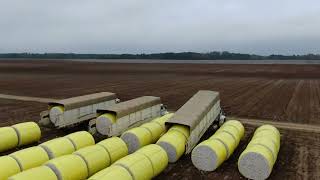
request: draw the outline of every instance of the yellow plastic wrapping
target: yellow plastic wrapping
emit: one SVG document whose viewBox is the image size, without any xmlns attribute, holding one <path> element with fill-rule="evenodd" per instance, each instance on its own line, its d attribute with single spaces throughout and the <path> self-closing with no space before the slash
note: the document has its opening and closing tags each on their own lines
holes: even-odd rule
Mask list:
<svg viewBox="0 0 320 180">
<path fill-rule="evenodd" d="M 120 166 L 111 166 L 97 173 L 88 179 L 91 180 L 134 180 L 130 174 L 124 167 Z"/>
<path fill-rule="evenodd" d="M 43 164 L 49 160 L 49 157 L 47 153 L 43 148 L 36 146 L 37 147 L 32 147 L 21 150 L 11 154 L 9 155 L 12 157 L 17 161 L 23 171 L 36 167 L 43 165 Z"/>
<path fill-rule="evenodd" d="M 40 140 L 41 136 L 41 132 L 40 128 L 37 123 L 33 122 L 25 122 L 27 123 L 22 123 L 11 126 L 16 130 L 18 136 L 19 142 L 19 146 L 25 145 L 37 142 Z"/>
<path fill-rule="evenodd" d="M 17 162 L 11 157 L 7 156 L 1 156 L 0 159 L 0 180 L 7 180 L 8 178 L 9 177 L 18 173 L 21 171 L 19 166 Z"/>
<path fill-rule="evenodd" d="M 57 176 L 59 180 L 83 180 L 87 178 L 88 176 L 88 171 L 87 166 L 85 162 L 80 156 L 74 155 L 66 155 L 61 157 L 48 161 L 45 165 L 49 167 L 54 171 Z"/>
<path fill-rule="evenodd" d="M 93 137 L 89 132 L 85 131 L 81 131 L 77 132 L 70 134 L 66 136 L 65 137 L 69 139 L 74 145 L 76 150 L 78 150 L 84 147 L 94 145 L 95 143 L 95 141 Z"/>
<path fill-rule="evenodd" d="M 45 166 L 41 166 L 39 167 L 33 168 L 15 175 L 9 178 L 8 180 L 58 180 L 57 176 L 55 174 L 49 167 Z"/>
<path fill-rule="evenodd" d="M 127 156 L 121 159 L 114 163 L 114 165 L 118 165 L 123 167 L 127 169 L 133 177 L 133 179 L 138 180 L 144 180 L 151 179 L 153 176 L 154 172 L 153 167 L 150 161 L 145 155 L 138 153 L 134 153 L 132 154 Z"/>
<path fill-rule="evenodd" d="M 259 138 L 269 137 L 267 138 L 270 139 L 275 145 L 277 149 L 277 151 L 279 151 L 280 145 L 280 136 L 279 136 L 275 133 L 272 131 L 266 130 L 265 130 L 255 133 L 252 139 L 253 140 Z"/>
<path fill-rule="evenodd" d="M 60 113 L 61 115 L 64 111 L 64 106 L 60 106 L 62 105 L 58 106 L 54 106 L 50 108 L 51 111 L 55 111 Z"/>
<path fill-rule="evenodd" d="M 64 137 L 60 138 L 57 138 L 46 142 L 39 145 L 40 147 L 44 148 L 49 156 L 50 159 L 56 158 L 61 156 L 73 153 L 75 151 L 75 147 L 74 146 L 70 140 Z"/>
<path fill-rule="evenodd" d="M 215 135 L 220 134 L 218 133 L 224 132 L 229 133 L 234 139 L 236 143 L 236 147 L 238 145 L 241 139 L 239 132 L 239 131 L 232 126 L 224 126 L 220 127 L 216 132 Z"/>
<path fill-rule="evenodd" d="M 154 122 L 157 123 L 162 126 L 164 133 L 166 131 L 165 122 L 175 114 L 173 113 L 169 113 L 161 117 L 155 119 L 150 122 Z"/>
<path fill-rule="evenodd" d="M 189 127 L 182 125 L 173 125 L 169 130 L 169 132 L 175 131 L 179 132 L 183 134 L 186 140 L 189 138 L 190 134 L 190 132 Z"/>
<path fill-rule="evenodd" d="M 121 138 L 117 137 L 111 137 L 113 138 L 109 138 L 98 143 L 97 145 L 99 145 L 106 149 L 106 150 L 110 156 L 111 164 L 118 160 L 119 159 L 127 155 L 128 155 L 128 149 L 126 144 Z"/>
<path fill-rule="evenodd" d="M 236 142 L 232 136 L 228 133 L 224 132 L 220 132 L 220 133 L 215 134 L 208 139 L 215 139 L 219 140 L 224 144 L 227 151 L 227 158 L 229 158 L 232 154 L 237 146 Z"/>
<path fill-rule="evenodd" d="M 164 131 L 163 127 L 159 124 L 154 122 L 148 122 L 150 123 L 146 123 L 139 127 L 140 128 L 144 128 L 148 130 L 151 134 L 151 138 L 152 138 L 150 143 L 147 144 L 154 143 L 160 138 L 160 137 L 164 132 Z"/>
<path fill-rule="evenodd" d="M 243 125 L 240 121 L 234 120 L 229 120 L 225 122 L 222 127 L 225 126 L 233 126 L 238 129 L 240 137 L 240 139 L 244 137 L 245 129 Z"/>
<path fill-rule="evenodd" d="M 256 129 L 255 133 L 254 132 L 254 136 L 255 134 L 260 132 L 265 130 L 274 132 L 277 136 L 280 136 L 280 134 L 279 130 L 275 127 L 271 125 L 267 124 L 265 125 L 263 125 Z"/>
<path fill-rule="evenodd" d="M 16 131 L 11 127 L 1 127 L 0 130 L 0 152 L 2 152 L 13 148 L 17 146 L 18 144 L 18 137 Z"/>
<path fill-rule="evenodd" d="M 97 145 L 92 145 L 94 146 L 89 146 L 81 149 L 75 152 L 74 154 L 79 155 L 86 163 L 88 168 L 89 176 L 90 176 L 103 169 L 110 165 L 110 158 L 107 151 L 101 146 Z"/>
<path fill-rule="evenodd" d="M 133 153 L 134 152 L 141 147 L 142 147 L 151 143 L 152 143 L 153 139 L 152 134 L 148 129 L 140 127 L 136 127 L 125 132 L 121 135 L 121 139 L 127 144 L 129 153 Z M 157 126 L 160 126 L 156 124 L 154 124 Z"/>
</svg>

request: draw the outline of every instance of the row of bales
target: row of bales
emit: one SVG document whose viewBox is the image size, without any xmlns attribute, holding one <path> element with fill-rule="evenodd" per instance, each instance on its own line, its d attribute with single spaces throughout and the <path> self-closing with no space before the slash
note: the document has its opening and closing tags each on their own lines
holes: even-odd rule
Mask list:
<svg viewBox="0 0 320 180">
<path fill-rule="evenodd" d="M 167 167 L 168 163 L 176 163 L 182 155 L 191 153 L 191 161 L 197 169 L 204 171 L 214 171 L 225 161 L 230 158 L 244 136 L 245 128 L 239 121 L 231 120 L 226 122 L 208 139 L 199 143 L 201 137 L 206 130 L 218 121 L 221 114 L 219 94 L 211 91 L 200 91 L 175 113 L 170 113 L 147 120 L 136 126 L 128 128 L 129 124 L 122 126 L 115 113 L 100 113 L 104 117 L 100 121 L 107 121 L 112 118 L 112 124 L 116 124 L 114 129 L 108 125 L 108 133 L 120 134 L 120 138 L 116 136 L 105 139 L 96 144 L 92 135 L 85 131 L 76 132 L 69 135 L 51 140 L 34 147 L 24 149 L 0 158 L 0 167 L 0 180 L 33 180 L 37 179 L 60 180 L 80 180 L 85 179 L 94 180 L 117 179 L 140 180 L 151 179 L 157 176 Z M 276 128 L 270 125 L 265 125 L 258 128 L 246 149 L 239 158 L 238 167 L 241 174 L 247 178 L 256 179 L 264 179 L 268 178 L 276 161 L 280 146 L 280 133 Z M 126 117 L 121 106 L 117 108 L 121 110 L 122 117 Z M 142 114 L 143 109 L 134 108 Z M 122 121 L 131 121 L 126 118 Z M 157 107 L 154 103 L 150 106 Z M 132 103 L 131 107 L 137 103 Z M 132 115 L 132 110 L 128 111 Z"/>
</svg>

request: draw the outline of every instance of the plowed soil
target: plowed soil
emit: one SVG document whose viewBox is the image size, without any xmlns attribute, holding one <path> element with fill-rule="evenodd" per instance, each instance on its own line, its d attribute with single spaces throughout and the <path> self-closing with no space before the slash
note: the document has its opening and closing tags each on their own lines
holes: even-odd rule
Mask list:
<svg viewBox="0 0 320 180">
<path fill-rule="evenodd" d="M 102 91 L 115 92 L 122 101 L 145 95 L 160 96 L 170 110 L 176 110 L 182 105 L 196 92 L 201 89 L 220 91 L 223 110 L 229 116 L 247 118 L 262 119 L 266 121 L 286 122 L 313 125 L 320 125 L 320 65 L 267 65 L 179 64 L 133 64 L 99 63 L 60 61 L 19 61 L 1 60 L 0 65 L 0 94 L 49 98 L 59 99 Z M 320 179 L 320 134 L 316 133 L 286 129 L 281 129 L 282 137 L 282 144 L 278 160 L 271 175 L 272 179 Z M 237 169 L 237 159 L 250 138 L 255 125 L 245 125 L 248 130 L 245 139 L 240 145 L 233 156 L 216 171 L 208 173 L 198 171 L 192 164 L 189 156 L 185 156 L 175 164 L 171 164 L 157 179 L 243 179 Z M 39 120 L 39 112 L 46 109 L 46 104 L 37 102 L 29 102 L 13 100 L 0 99 L 0 126 L 5 126 L 29 120 Z M 43 129 L 43 141 L 76 130 L 57 130 Z M 213 134 L 212 130 L 208 134 Z"/>
</svg>

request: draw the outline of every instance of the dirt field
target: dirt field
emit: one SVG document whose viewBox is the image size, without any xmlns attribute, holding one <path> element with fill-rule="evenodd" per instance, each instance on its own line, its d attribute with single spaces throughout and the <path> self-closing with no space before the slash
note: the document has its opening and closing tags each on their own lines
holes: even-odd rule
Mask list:
<svg viewBox="0 0 320 180">
<path fill-rule="evenodd" d="M 215 90 L 221 92 L 222 106 L 227 115 L 246 118 L 266 119 L 274 121 L 307 124 L 312 125 L 320 125 L 320 65 L 239 65 L 169 64 L 116 64 L 45 61 L 0 61 L 0 94 L 4 94 L 50 98 L 63 98 L 102 91 L 116 92 L 122 101 L 144 95 L 160 96 L 165 104 L 167 104 L 170 110 L 176 110 L 196 92 L 200 89 Z M 277 163 L 272 174 L 272 179 L 320 179 L 320 134 L 316 133 L 288 130 L 282 129 L 282 146 Z M 188 155 L 177 163 L 169 166 L 164 173 L 160 175 L 158 179 L 199 179 L 241 179 L 236 163 L 238 156 L 245 147 L 252 132 L 253 126 L 247 125 L 248 132 L 246 138 L 242 143 L 233 156 L 216 171 L 209 173 L 200 172 L 193 167 Z M 13 124 L 31 119 L 38 120 L 40 112 L 47 106 L 43 103 L 0 99 L 0 126 Z M 66 131 L 44 129 L 44 140 L 67 133 Z"/>
</svg>

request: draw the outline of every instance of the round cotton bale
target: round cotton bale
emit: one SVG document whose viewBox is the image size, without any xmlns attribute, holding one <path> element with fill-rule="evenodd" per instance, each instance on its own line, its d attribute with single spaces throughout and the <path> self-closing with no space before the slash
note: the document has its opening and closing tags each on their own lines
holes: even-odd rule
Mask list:
<svg viewBox="0 0 320 180">
<path fill-rule="evenodd" d="M 49 167 L 45 166 L 41 166 L 39 167 L 33 168 L 10 177 L 8 180 L 58 180 L 57 176 L 55 174 Z"/>
<path fill-rule="evenodd" d="M 255 133 L 254 134 L 254 135 L 262 131 L 266 131 L 265 130 L 274 132 L 276 135 L 280 137 L 280 133 L 278 129 L 275 127 L 271 125 L 267 124 L 265 125 L 263 125 L 256 129 Z"/>
<path fill-rule="evenodd" d="M 129 155 L 117 161 L 114 165 L 122 166 L 123 167 L 132 175 L 133 179 L 138 180 L 150 179 L 152 178 L 154 174 L 154 170 L 151 161 L 144 155 L 139 153 L 136 153 Z"/>
<path fill-rule="evenodd" d="M 95 144 L 95 141 L 93 137 L 89 132 L 85 131 L 81 131 L 77 132 L 70 134 L 66 136 L 65 137 L 69 139 L 73 144 L 76 150 L 78 150 L 84 147 L 90 146 Z"/>
<path fill-rule="evenodd" d="M 234 120 L 229 120 L 227 121 L 226 121 L 222 127 L 225 126 L 233 126 L 238 129 L 240 137 L 242 138 L 244 137 L 245 129 L 243 125 L 240 121 Z"/>
<path fill-rule="evenodd" d="M 221 141 L 224 145 L 227 152 L 227 158 L 229 158 L 232 154 L 237 146 L 236 141 L 232 135 L 228 133 L 224 132 L 219 132 L 221 133 L 215 134 L 208 139 L 212 140 L 210 139 L 215 139 Z"/>
<path fill-rule="evenodd" d="M 24 171 L 29 169 L 43 165 L 45 162 L 49 161 L 49 157 L 46 151 L 42 148 L 38 146 L 34 147 L 32 147 L 21 150 L 16 152 L 9 155 L 17 161 L 21 169 L 22 170 Z"/>
<path fill-rule="evenodd" d="M 240 156 L 239 160 L 238 161 L 238 168 L 241 174 L 245 177 L 249 179 L 267 179 L 271 173 L 274 163 L 273 159 L 272 154 L 269 150 L 262 146 L 255 145 L 255 146 L 248 147 Z"/>
<path fill-rule="evenodd" d="M 141 127 L 147 129 L 151 134 L 152 135 L 152 139 L 151 143 L 155 143 L 160 137 L 164 132 L 165 131 L 161 125 L 155 122 L 148 122 L 150 123 L 146 123 L 139 127 Z"/>
<path fill-rule="evenodd" d="M 138 150 L 136 153 L 140 153 L 148 157 L 152 164 L 154 175 L 153 173 L 153 177 L 157 176 L 158 175 L 167 167 L 168 163 L 168 157 L 166 152 L 161 146 L 154 144 L 150 144 L 152 145 L 148 145 Z"/>
<path fill-rule="evenodd" d="M 97 116 L 96 123 L 96 127 L 98 132 L 103 135 L 108 135 L 110 130 L 111 125 L 115 123 L 116 121 L 116 116 L 114 114 L 106 113 L 107 114 L 103 114 L 98 117 Z"/>
<path fill-rule="evenodd" d="M 88 168 L 88 170 L 89 176 L 90 176 L 103 169 L 109 166 L 110 164 L 110 158 L 107 151 L 101 146 L 95 145 L 91 146 L 89 146 L 81 149 L 75 152 L 74 154 L 79 156 L 85 161 Z"/>
<path fill-rule="evenodd" d="M 62 138 L 57 138 L 46 142 L 39 145 L 41 147 L 46 151 L 49 156 L 50 159 L 56 158 L 61 156 L 73 153 L 75 150 L 75 148 L 72 142 L 68 139 L 64 137 L 60 137 Z"/>
<path fill-rule="evenodd" d="M 0 180 L 7 180 L 7 178 L 11 176 L 21 172 L 21 170 L 19 165 L 16 161 L 16 160 L 9 156 L 1 156 L 0 159 Z"/>
<path fill-rule="evenodd" d="M 118 160 L 119 159 L 127 155 L 128 155 L 128 148 L 126 144 L 121 138 L 117 137 L 113 137 L 102 141 L 97 144 L 98 145 L 102 146 L 108 153 L 110 158 L 111 164 Z"/>
<path fill-rule="evenodd" d="M 121 166 L 116 166 L 116 165 L 107 168 L 97 173 L 88 179 L 91 180 L 134 180 L 131 175 L 125 168 Z"/>
<path fill-rule="evenodd" d="M 163 135 L 157 142 L 157 144 L 161 146 L 166 152 L 169 159 L 169 162 L 172 163 L 176 162 L 183 154 L 185 152 L 185 148 L 186 144 L 187 143 L 186 138 L 183 134 L 178 131 L 169 131 Z"/>
<path fill-rule="evenodd" d="M 271 140 L 267 138 L 259 138 L 251 140 L 247 146 L 247 148 L 250 148 L 252 146 L 263 146 L 269 151 L 272 153 L 273 162 L 275 162 L 276 161 L 278 152 L 277 149 L 276 145 Z"/>
<path fill-rule="evenodd" d="M 230 134 L 232 136 L 236 143 L 236 147 L 238 145 L 241 139 L 239 132 L 235 127 L 231 126 L 223 126 L 225 127 L 221 127 L 216 131 L 215 135 L 220 134 L 218 133 L 224 132 Z"/>
<path fill-rule="evenodd" d="M 58 180 L 83 180 L 87 178 L 88 176 L 88 171 L 87 166 L 85 162 L 80 156 L 74 155 L 67 155 L 48 161 L 45 165 L 52 169 L 58 178 Z"/>
<path fill-rule="evenodd" d="M 163 128 L 163 131 L 166 131 L 165 122 L 175 114 L 173 113 L 169 113 L 167 114 L 162 116 L 151 121 L 157 123 Z"/>
<path fill-rule="evenodd" d="M 15 130 L 11 127 L 4 127 L 0 128 L 0 152 L 3 152 L 13 148 L 17 146 L 18 144 L 18 136 Z"/>
<path fill-rule="evenodd" d="M 51 107 L 49 111 L 49 113 L 50 121 L 54 124 L 59 120 L 59 116 L 61 116 L 64 112 L 64 107 L 62 106 L 53 106 L 55 107 Z"/>
<path fill-rule="evenodd" d="M 265 138 L 265 137 L 269 139 L 273 142 L 276 147 L 278 153 L 280 146 L 280 136 L 279 136 L 275 133 L 272 131 L 268 130 L 264 130 L 262 131 L 257 132 L 259 133 L 255 133 L 252 139 L 253 140 L 259 138 Z"/>
<path fill-rule="evenodd" d="M 136 127 L 125 132 L 121 135 L 121 139 L 127 144 L 129 153 L 133 153 L 134 152 L 140 148 L 151 143 L 152 143 L 152 135 L 150 131 L 150 130 L 140 127 Z"/>
<path fill-rule="evenodd" d="M 25 122 L 27 123 L 22 123 L 11 126 L 14 128 L 18 136 L 19 143 L 17 144 L 20 146 L 29 144 L 34 143 L 39 141 L 41 137 L 41 132 L 40 128 L 37 123 L 33 122 Z"/>
<path fill-rule="evenodd" d="M 183 125 L 174 125 L 168 130 L 171 131 L 176 131 L 180 132 L 184 136 L 186 140 L 188 139 L 190 135 L 190 131 L 188 127 Z"/>
<path fill-rule="evenodd" d="M 226 160 L 227 156 L 227 151 L 223 143 L 220 141 L 216 139 L 211 139 L 204 141 L 195 147 L 192 152 L 191 159 L 194 166 L 198 169 L 204 171 L 213 171 L 216 169 Z"/>
</svg>

